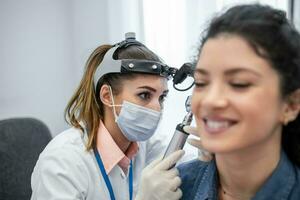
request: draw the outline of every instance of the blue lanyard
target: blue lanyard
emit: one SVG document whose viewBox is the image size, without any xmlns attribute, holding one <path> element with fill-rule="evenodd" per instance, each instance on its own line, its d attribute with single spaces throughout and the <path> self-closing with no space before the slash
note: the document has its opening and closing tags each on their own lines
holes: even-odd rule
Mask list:
<svg viewBox="0 0 300 200">
<path fill-rule="evenodd" d="M 111 200 L 115 200 L 115 198 L 112 186 L 108 176 L 106 172 L 105 173 L 105 169 L 99 153 L 97 149 L 95 147 L 94 150 L 97 162 L 107 187 L 109 191 Z M 132 200 L 133 188 L 133 176 L 132 161 L 130 162 L 129 177 L 129 190 L 130 200 Z"/>
</svg>

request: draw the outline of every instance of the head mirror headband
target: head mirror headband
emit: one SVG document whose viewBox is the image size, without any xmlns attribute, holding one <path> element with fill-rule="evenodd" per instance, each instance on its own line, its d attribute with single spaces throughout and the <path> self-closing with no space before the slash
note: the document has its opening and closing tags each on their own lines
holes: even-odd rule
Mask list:
<svg viewBox="0 0 300 200">
<path fill-rule="evenodd" d="M 116 44 L 110 49 L 106 53 L 102 61 L 96 70 L 93 78 L 95 89 L 98 81 L 103 75 L 110 73 L 140 73 L 158 75 L 168 78 L 174 75 L 177 70 L 178 69 L 170 67 L 163 63 L 149 60 L 133 59 L 124 59 L 116 60 L 116 52 L 121 49 L 133 45 L 144 46 L 143 44 L 135 40 L 135 33 L 125 33 L 125 40 L 121 42 Z"/>
</svg>

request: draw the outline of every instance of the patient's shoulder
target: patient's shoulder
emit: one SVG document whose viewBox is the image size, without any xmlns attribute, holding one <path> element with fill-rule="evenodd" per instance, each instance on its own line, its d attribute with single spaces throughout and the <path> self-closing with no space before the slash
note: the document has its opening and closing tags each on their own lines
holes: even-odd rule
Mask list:
<svg viewBox="0 0 300 200">
<path fill-rule="evenodd" d="M 177 167 L 179 171 L 179 175 L 181 179 L 182 183 L 180 187 L 183 193 L 182 199 L 191 199 L 194 195 L 197 190 L 198 186 L 203 179 L 204 174 L 208 172 L 207 171 L 211 162 L 204 162 L 197 159 L 184 163 L 183 163 Z"/>
<path fill-rule="evenodd" d="M 179 171 L 180 176 L 183 182 L 186 181 L 190 182 L 196 179 L 198 175 L 203 173 L 209 164 L 211 162 L 205 162 L 199 160 L 199 159 L 195 159 L 181 164 L 177 167 Z"/>
</svg>

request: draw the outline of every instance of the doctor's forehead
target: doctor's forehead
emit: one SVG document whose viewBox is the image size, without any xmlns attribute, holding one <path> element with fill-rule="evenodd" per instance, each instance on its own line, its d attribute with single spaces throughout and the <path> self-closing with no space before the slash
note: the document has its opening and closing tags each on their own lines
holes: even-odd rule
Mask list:
<svg viewBox="0 0 300 200">
<path fill-rule="evenodd" d="M 126 80 L 123 83 L 123 87 L 137 88 L 153 88 L 157 90 L 167 90 L 168 88 L 167 80 L 166 78 L 155 75 L 138 75 L 140 76 L 136 76 L 134 79 Z"/>
</svg>

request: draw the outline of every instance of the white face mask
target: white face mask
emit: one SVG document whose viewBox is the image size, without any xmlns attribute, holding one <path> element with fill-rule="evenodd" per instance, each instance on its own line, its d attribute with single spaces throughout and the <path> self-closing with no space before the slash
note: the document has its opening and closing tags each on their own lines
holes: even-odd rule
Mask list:
<svg viewBox="0 0 300 200">
<path fill-rule="evenodd" d="M 156 111 L 148 108 L 131 103 L 127 101 L 123 101 L 122 105 L 115 105 L 111 87 L 109 86 L 110 91 L 112 99 L 112 103 L 113 111 L 115 117 L 115 121 L 122 132 L 126 138 L 130 141 L 144 141 L 149 139 L 154 133 L 158 125 L 161 118 L 161 112 Z M 121 106 L 121 111 L 118 117 L 116 113 L 115 106 Z"/>
</svg>

